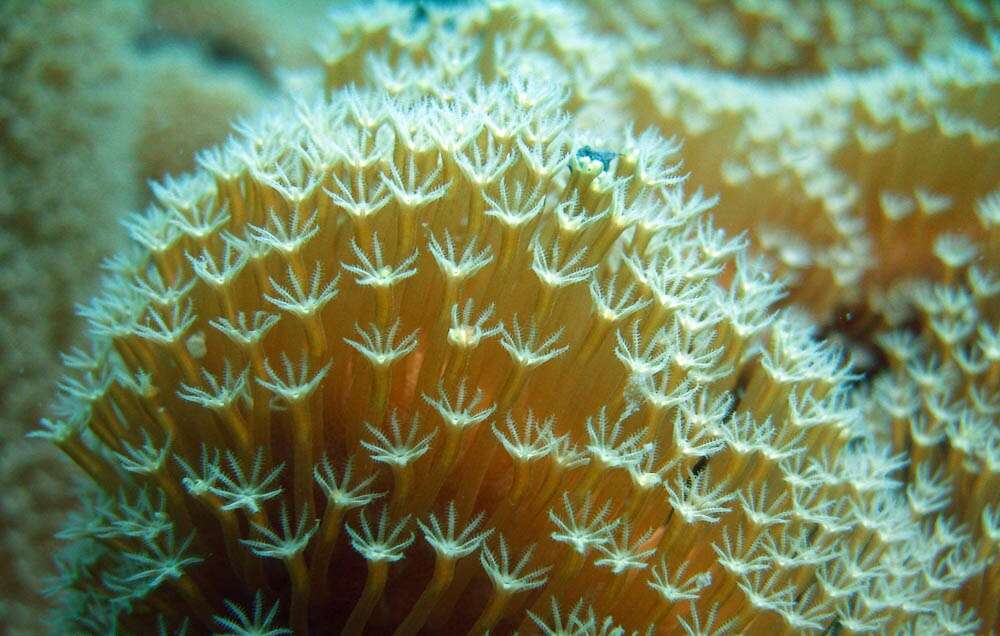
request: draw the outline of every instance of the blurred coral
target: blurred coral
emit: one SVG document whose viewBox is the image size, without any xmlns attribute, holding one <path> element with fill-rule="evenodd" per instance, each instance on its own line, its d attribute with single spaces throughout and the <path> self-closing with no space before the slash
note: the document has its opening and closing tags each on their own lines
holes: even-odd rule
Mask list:
<svg viewBox="0 0 1000 636">
<path fill-rule="evenodd" d="M 197 42 L 204 42 L 220 58 L 232 57 L 245 60 L 263 76 L 273 78 L 282 68 L 294 68 L 315 62 L 314 43 L 326 27 L 324 13 L 331 6 L 339 3 L 326 0 L 296 0 L 277 2 L 264 0 L 148 0 L 151 18 L 157 28 L 176 36 L 188 37 Z"/>
<path fill-rule="evenodd" d="M 893 451 L 908 457 L 906 497 L 921 523 L 939 535 L 962 541 L 972 536 L 979 547 L 969 561 L 989 557 L 984 575 L 965 593 L 966 601 L 982 613 L 982 629 L 998 625 L 1000 608 L 995 597 L 1000 581 L 1000 502 L 997 479 L 1000 468 L 1000 288 L 1000 195 L 995 193 L 976 204 L 983 239 L 979 244 L 960 234 L 943 234 L 935 240 L 934 251 L 944 275 L 939 282 L 918 278 L 898 282 L 874 303 L 883 327 L 875 342 L 887 361 L 870 383 L 870 399 L 866 401 L 867 417 L 891 439 Z M 949 518 L 934 517 L 943 509 L 952 512 Z"/>
<path fill-rule="evenodd" d="M 258 110 L 269 96 L 262 79 L 243 69 L 207 66 L 203 57 L 193 50 L 177 47 L 167 47 L 143 55 L 143 82 L 142 116 L 137 128 L 138 140 L 136 153 L 141 179 L 156 179 L 165 174 L 177 173 L 192 167 L 196 151 L 220 141 L 230 129 L 231 122 L 239 115 L 248 115 Z"/>
<path fill-rule="evenodd" d="M 996 6 L 982 0 L 939 2 L 931 0 L 830 0 L 820 3 L 804 0 L 740 0 L 730 3 L 691 0 L 680 2 L 659 2 L 655 0 L 622 0 L 612 12 L 598 0 L 587 0 L 592 9 L 588 20 L 598 30 L 613 33 L 627 42 L 635 60 L 675 63 L 734 72 L 745 76 L 774 77 L 821 74 L 840 70 L 864 70 L 917 61 L 922 57 L 949 53 L 959 41 L 983 42 L 990 38 L 1000 22 Z"/>
</svg>

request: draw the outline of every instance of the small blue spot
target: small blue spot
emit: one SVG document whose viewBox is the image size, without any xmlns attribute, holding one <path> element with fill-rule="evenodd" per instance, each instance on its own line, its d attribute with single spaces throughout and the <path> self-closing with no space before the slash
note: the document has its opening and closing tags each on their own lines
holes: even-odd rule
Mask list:
<svg viewBox="0 0 1000 636">
<path fill-rule="evenodd" d="M 576 156 L 601 162 L 603 171 L 607 171 L 610 165 L 611 161 L 617 157 L 618 153 L 608 150 L 598 150 L 592 149 L 588 144 L 576 151 Z"/>
</svg>

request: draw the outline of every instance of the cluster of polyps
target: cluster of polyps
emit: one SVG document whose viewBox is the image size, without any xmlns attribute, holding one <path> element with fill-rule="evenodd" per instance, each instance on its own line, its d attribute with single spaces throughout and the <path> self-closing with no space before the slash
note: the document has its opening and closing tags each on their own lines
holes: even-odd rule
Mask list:
<svg viewBox="0 0 1000 636">
<path fill-rule="evenodd" d="M 851 377 L 837 348 L 816 339 L 808 319 L 772 308 L 783 292 L 742 243 L 711 227 L 702 194 L 686 195 L 670 158 L 676 147 L 650 134 L 601 150 L 561 112 L 562 93 L 529 81 L 495 85 L 458 83 L 449 100 L 393 98 L 384 93 L 348 90 L 319 101 L 289 104 L 240 127 L 240 136 L 201 157 L 202 171 L 156 187 L 157 204 L 126 223 L 136 247 L 111 261 L 103 292 L 81 310 L 91 324 L 92 348 L 65 356 L 70 371 L 43 429 L 97 484 L 86 508 L 64 532 L 74 545 L 61 560 L 66 629 L 147 633 L 153 627 L 279 633 L 284 622 L 298 633 L 553 630 L 560 626 L 607 633 L 685 629 L 692 634 L 773 628 L 789 631 L 902 627 L 930 605 L 951 607 L 901 561 L 915 534 L 897 532 L 910 513 L 897 503 L 896 462 L 874 439 L 844 389 Z"/>
</svg>

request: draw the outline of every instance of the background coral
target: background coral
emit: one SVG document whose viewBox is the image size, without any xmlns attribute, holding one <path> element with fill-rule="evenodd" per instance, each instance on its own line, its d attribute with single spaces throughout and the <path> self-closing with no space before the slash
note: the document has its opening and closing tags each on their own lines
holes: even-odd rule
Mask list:
<svg viewBox="0 0 1000 636">
<path fill-rule="evenodd" d="M 138 141 L 135 152 L 141 179 L 156 179 L 165 174 L 180 172 L 193 166 L 193 159 L 196 152 L 223 139 L 230 129 L 230 124 L 239 115 L 248 115 L 261 107 L 269 95 L 264 80 L 241 67 L 213 66 L 207 65 L 203 56 L 192 48 L 162 47 L 146 53 L 142 59 L 144 82 L 141 119 L 137 124 Z"/>
<path fill-rule="evenodd" d="M 1000 468 L 1000 337 L 1000 279 L 998 273 L 1000 254 L 996 249 L 1000 219 L 1000 201 L 995 194 L 976 203 L 983 241 L 977 244 L 961 234 L 941 235 L 933 248 L 945 274 L 942 280 L 912 279 L 897 283 L 876 305 L 885 329 L 875 339 L 886 360 L 885 368 L 872 379 L 866 415 L 881 429 L 887 431 L 894 450 L 909 458 L 907 495 L 922 523 L 936 523 L 935 532 L 944 536 L 975 536 L 980 543 L 979 554 L 993 557 L 982 580 L 970 591 L 969 598 L 983 613 L 983 629 L 999 624 L 998 605 L 990 596 L 1000 580 L 1000 512 L 997 478 Z M 947 523 L 933 517 L 935 512 L 949 508 L 954 516 Z"/>
<path fill-rule="evenodd" d="M 940 58 L 926 58 L 918 65 L 901 65 L 857 73 L 842 72 L 799 82 L 761 83 L 718 72 L 694 72 L 684 67 L 650 67 L 636 72 L 630 112 L 636 112 L 640 121 L 683 136 L 688 162 L 723 199 L 717 218 L 728 227 L 750 230 L 761 248 L 782 265 L 784 271 L 801 278 L 796 299 L 815 308 L 821 317 L 845 306 L 855 308 L 868 302 L 863 290 L 880 289 L 893 280 L 910 275 L 940 275 L 931 251 L 936 236 L 947 231 L 976 231 L 974 204 L 1000 181 L 997 134 L 1000 117 L 986 105 L 996 98 L 1000 80 L 996 57 L 988 50 L 960 43 Z M 905 246 L 896 239 L 902 231 L 912 234 Z M 746 211 L 767 209 L 766 220 Z"/>
<path fill-rule="evenodd" d="M 329 7 L 344 3 L 326 0 L 296 0 L 288 2 L 271 2 L 267 0 L 215 0 L 208 2 L 193 0 L 149 0 L 151 19 L 156 28 L 173 37 L 182 36 L 208 47 L 218 57 L 239 60 L 253 67 L 258 75 L 273 80 L 276 74 L 284 68 L 292 68 L 314 63 L 313 44 L 325 28 L 325 13 Z"/>
<path fill-rule="evenodd" d="M 624 0 L 615 11 L 604 10 L 599 2 L 587 2 L 593 9 L 588 20 L 597 30 L 615 33 L 626 42 L 637 60 L 675 63 L 734 72 L 745 76 L 780 77 L 821 74 L 841 70 L 864 70 L 916 61 L 926 55 L 946 54 L 959 41 L 986 42 L 999 21 L 996 6 L 986 1 L 936 2 L 925 0 L 834 0 L 818 3 L 802 0 L 739 0 L 728 4 L 697 0 L 664 3 L 653 0 Z"/>
</svg>

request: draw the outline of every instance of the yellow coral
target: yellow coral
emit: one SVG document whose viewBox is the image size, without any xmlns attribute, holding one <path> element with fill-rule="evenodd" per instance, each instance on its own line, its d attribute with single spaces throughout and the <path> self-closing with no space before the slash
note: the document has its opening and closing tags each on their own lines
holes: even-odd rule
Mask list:
<svg viewBox="0 0 1000 636">
<path fill-rule="evenodd" d="M 914 559 L 917 543 L 945 540 L 916 526 L 892 476 L 900 465 L 867 426 L 845 390 L 852 377 L 842 352 L 816 339 L 808 319 L 772 308 L 783 292 L 739 242 L 712 228 L 701 195 L 687 196 L 671 162 L 675 147 L 650 137 L 626 155 L 597 147 L 559 111 L 564 95 L 556 88 L 517 77 L 508 84 L 454 83 L 450 100 L 393 98 L 383 92 L 352 89 L 266 112 L 223 150 L 205 157 L 203 172 L 158 187 L 158 204 L 127 223 L 141 249 L 122 259 L 102 294 L 85 308 L 98 355 L 62 384 L 61 399 L 40 434 L 53 439 L 99 486 L 91 510 L 68 529 L 91 573 L 65 568 L 69 624 L 143 631 L 156 620 L 190 619 L 199 630 L 226 623 L 224 600 L 245 604 L 262 589 L 290 590 L 268 621 L 287 620 L 297 633 L 427 628 L 436 631 L 533 629 L 564 621 L 657 630 L 713 628 L 823 630 L 836 620 L 883 628 L 923 619 L 885 595 L 931 603 L 940 616 L 952 607 L 916 570 L 883 571 L 880 556 Z M 846 568 L 863 568 L 867 588 L 840 579 Z M 958 585 L 981 570 L 973 562 L 947 585 Z M 415 518 L 427 543 L 415 543 Z"/>
</svg>

